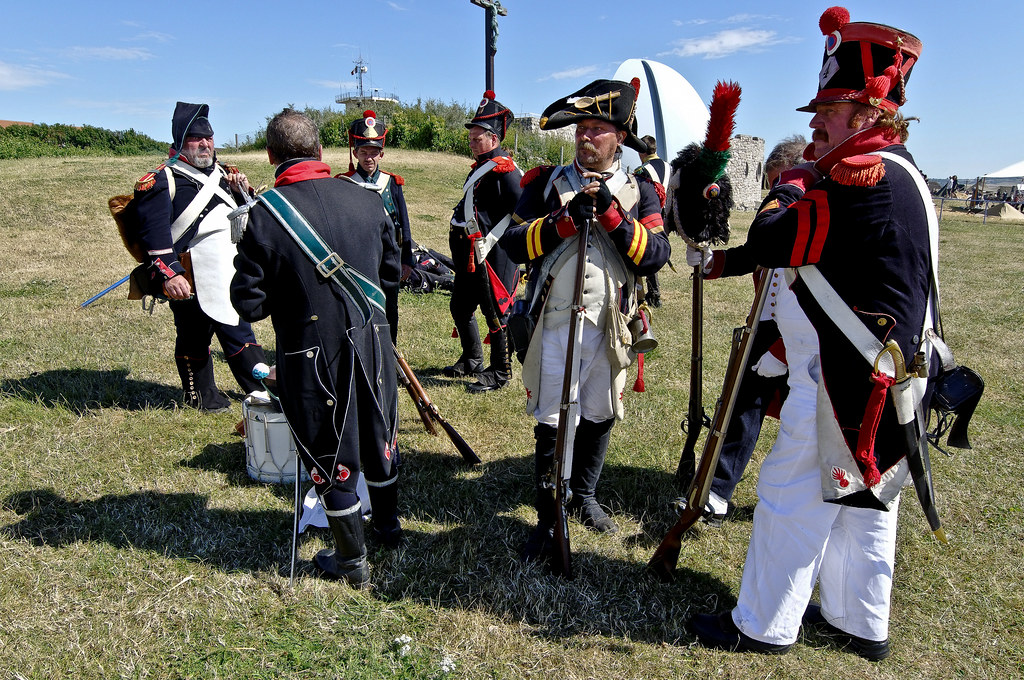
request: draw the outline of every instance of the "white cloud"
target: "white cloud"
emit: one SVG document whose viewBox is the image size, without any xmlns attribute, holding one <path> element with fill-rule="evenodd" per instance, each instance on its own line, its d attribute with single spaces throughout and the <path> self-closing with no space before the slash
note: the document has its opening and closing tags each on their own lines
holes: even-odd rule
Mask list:
<svg viewBox="0 0 1024 680">
<path fill-rule="evenodd" d="M 146 31 L 124 39 L 126 41 L 145 41 L 163 43 L 168 43 L 174 40 L 174 36 L 164 33 L 156 31 Z"/>
<path fill-rule="evenodd" d="M 144 48 L 94 47 L 74 46 L 62 50 L 67 57 L 74 59 L 117 60 L 147 60 L 154 57 L 153 53 Z"/>
<path fill-rule="evenodd" d="M 748 23 L 755 22 L 764 23 L 782 20 L 780 17 L 747 13 L 742 13 L 727 17 L 724 21 L 724 23 Z"/>
<path fill-rule="evenodd" d="M 553 73 L 538 79 L 538 82 L 548 80 L 559 80 L 576 78 L 588 75 L 597 71 L 598 67 L 595 65 L 591 65 Z"/>
<path fill-rule="evenodd" d="M 797 39 L 778 36 L 776 32 L 770 30 L 741 28 L 743 29 L 728 29 L 709 36 L 676 40 L 673 49 L 658 54 L 659 56 L 668 54 L 684 57 L 702 56 L 706 59 L 722 58 L 740 52 L 760 52 L 771 46 L 795 41 Z"/>
<path fill-rule="evenodd" d="M 394 2 L 387 2 L 388 6 L 395 10 L 400 11 L 405 11 L 409 8 L 403 7 Z"/>
<path fill-rule="evenodd" d="M 68 74 L 31 67 L 22 66 L 0 62 L 0 91 L 13 91 L 46 85 L 56 80 L 68 78 Z"/>
</svg>

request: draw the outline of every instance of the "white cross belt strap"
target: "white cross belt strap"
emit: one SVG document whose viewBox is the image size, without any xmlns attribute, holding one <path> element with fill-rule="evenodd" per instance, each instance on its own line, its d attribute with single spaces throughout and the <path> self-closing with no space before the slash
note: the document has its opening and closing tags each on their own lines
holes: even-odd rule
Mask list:
<svg viewBox="0 0 1024 680">
<path fill-rule="evenodd" d="M 195 197 L 185 209 L 171 225 L 172 242 L 176 242 L 185 233 L 208 204 L 215 194 L 224 200 L 230 209 L 238 208 L 237 204 L 232 195 L 221 187 L 219 183 L 224 176 L 219 166 L 215 164 L 214 169 L 209 175 L 192 169 L 185 164 L 168 161 L 167 165 L 180 174 L 190 177 L 201 184 L 201 188 Z"/>
</svg>

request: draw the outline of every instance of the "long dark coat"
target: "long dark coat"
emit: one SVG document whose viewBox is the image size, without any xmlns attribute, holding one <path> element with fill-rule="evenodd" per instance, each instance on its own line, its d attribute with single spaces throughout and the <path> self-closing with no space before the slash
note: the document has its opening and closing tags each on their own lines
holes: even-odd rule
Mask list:
<svg viewBox="0 0 1024 680">
<path fill-rule="evenodd" d="M 283 408 L 297 441 L 316 465 L 309 472 L 321 493 L 332 487 L 353 493 L 360 461 L 368 482 L 386 481 L 396 473 L 397 392 L 396 365 L 386 318 L 375 307 L 372 319 L 364 326 L 357 308 L 335 282 L 322 278 L 308 257 L 261 203 L 250 211 L 248 226 L 239 244 L 231 290 L 232 302 L 242 317 L 253 322 L 270 316 L 277 336 L 277 387 Z M 397 286 L 400 271 L 398 247 L 378 197 L 346 180 L 331 178 L 326 164 L 309 160 L 287 167 L 287 175 L 302 179 L 284 185 L 280 167 L 277 187 L 344 261 L 385 289 Z"/>
</svg>

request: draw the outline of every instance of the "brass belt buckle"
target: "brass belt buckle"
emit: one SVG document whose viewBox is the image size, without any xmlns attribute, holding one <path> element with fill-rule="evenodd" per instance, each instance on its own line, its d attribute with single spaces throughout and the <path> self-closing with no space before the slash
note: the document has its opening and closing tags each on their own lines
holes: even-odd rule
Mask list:
<svg viewBox="0 0 1024 680">
<path fill-rule="evenodd" d="M 333 251 L 316 264 L 316 270 L 325 278 L 329 278 L 343 266 L 345 262 Z"/>
</svg>

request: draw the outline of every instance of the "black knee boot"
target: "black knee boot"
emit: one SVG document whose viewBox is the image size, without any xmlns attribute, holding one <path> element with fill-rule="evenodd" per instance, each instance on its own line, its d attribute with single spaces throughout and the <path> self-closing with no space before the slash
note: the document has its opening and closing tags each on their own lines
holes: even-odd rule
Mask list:
<svg viewBox="0 0 1024 680">
<path fill-rule="evenodd" d="M 219 392 L 215 383 L 212 360 L 209 355 L 202 359 L 184 358 L 176 358 L 176 363 L 183 389 L 183 401 L 185 405 L 205 412 L 216 413 L 227 411 L 230 406 L 230 402 L 224 395 Z"/>
<path fill-rule="evenodd" d="M 568 508 L 578 515 L 586 527 L 604 533 L 616 533 L 619 529 L 598 503 L 595 496 L 596 488 L 603 466 L 610 438 L 610 431 L 615 422 L 614 418 L 599 422 L 594 422 L 581 419 L 576 431 L 570 487 L 574 493 Z"/>
<path fill-rule="evenodd" d="M 324 578 L 335 580 L 345 580 L 355 588 L 364 588 L 370 584 L 370 576 L 364 534 L 362 513 L 358 504 L 339 515 L 330 514 L 337 511 L 327 510 L 327 520 L 335 542 L 335 548 L 322 550 L 314 557 L 314 563 L 321 571 Z"/>
<path fill-rule="evenodd" d="M 401 546 L 403 539 L 403 533 L 398 516 L 397 500 L 398 496 L 398 484 L 396 475 L 384 486 L 378 486 L 368 483 L 367 488 L 370 496 L 371 512 L 372 535 L 375 541 L 386 548 L 392 549 Z"/>
<path fill-rule="evenodd" d="M 249 394 L 256 391 L 262 391 L 264 388 L 260 381 L 253 377 L 252 368 L 259 363 L 266 363 L 266 358 L 263 348 L 259 345 L 247 344 L 241 351 L 227 358 L 228 365 L 234 377 L 244 393 Z"/>
<path fill-rule="evenodd" d="M 476 383 L 471 384 L 466 388 L 471 392 L 478 393 L 500 389 L 510 380 L 510 362 L 508 353 L 507 330 L 503 329 L 497 332 L 489 334 L 490 342 L 490 365 L 479 374 Z"/>
<path fill-rule="evenodd" d="M 537 511 L 538 521 L 521 551 L 522 561 L 531 561 L 547 557 L 551 554 L 553 543 L 553 530 L 557 511 L 552 490 L 544 485 L 552 481 L 552 476 L 557 428 L 549 425 L 539 424 L 534 427 L 536 445 L 535 452 L 535 499 L 534 504 Z"/>
<path fill-rule="evenodd" d="M 475 315 L 469 317 L 468 322 L 456 323 L 456 328 L 458 332 L 462 350 L 461 356 L 454 365 L 442 368 L 443 375 L 454 378 L 463 377 L 476 377 L 483 369 L 483 358 L 482 347 Z"/>
</svg>

